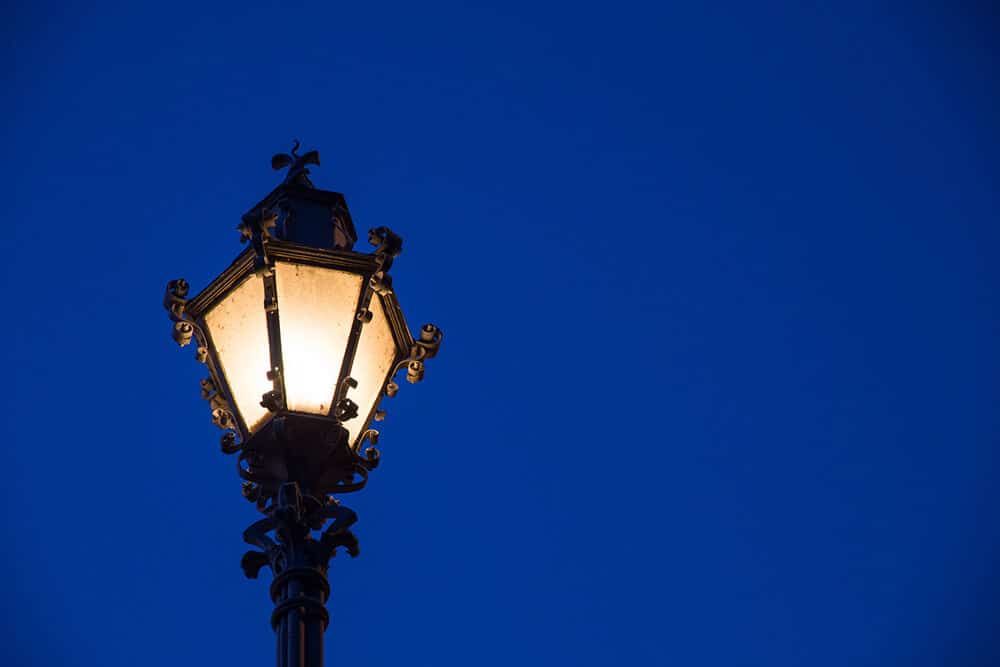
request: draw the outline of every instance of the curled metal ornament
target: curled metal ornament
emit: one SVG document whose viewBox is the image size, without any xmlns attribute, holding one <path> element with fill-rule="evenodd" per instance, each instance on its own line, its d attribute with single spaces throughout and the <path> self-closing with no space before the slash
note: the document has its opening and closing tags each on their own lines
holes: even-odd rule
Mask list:
<svg viewBox="0 0 1000 667">
<path fill-rule="evenodd" d="M 374 462 L 371 469 L 377 466 L 377 462 L 380 456 L 379 452 L 375 447 L 377 444 L 380 436 L 379 431 L 372 429 L 366 429 L 358 440 L 354 447 L 354 452 L 360 452 L 367 462 Z M 365 442 L 369 443 L 369 447 L 362 449 Z"/>
<path fill-rule="evenodd" d="M 369 243 L 375 247 L 374 255 L 376 260 L 377 268 L 369 280 L 369 286 L 372 291 L 380 295 L 385 296 L 392 293 L 392 278 L 387 274 L 394 260 L 402 251 L 402 238 L 384 226 L 371 229 L 368 237 Z"/>
<path fill-rule="evenodd" d="M 399 386 L 392 378 L 403 368 L 407 369 L 406 378 L 409 383 L 414 384 L 424 379 L 425 361 L 436 356 L 441 344 L 443 335 L 440 329 L 432 324 L 425 324 L 421 329 L 419 336 L 411 346 L 409 356 L 398 363 L 391 373 L 384 389 L 384 393 L 388 398 L 397 395 Z M 374 255 L 378 267 L 369 280 L 369 288 L 378 295 L 385 296 L 392 293 L 392 280 L 388 273 L 394 260 L 402 251 L 402 238 L 386 226 L 370 229 L 368 237 L 369 243 L 375 247 Z M 371 320 L 371 312 L 364 310 L 357 315 L 359 320 L 366 323 Z"/>
<path fill-rule="evenodd" d="M 214 425 L 223 430 L 232 430 L 237 428 L 236 421 L 232 413 L 226 408 L 216 408 L 212 410 L 212 420 Z"/>
<path fill-rule="evenodd" d="M 186 297 L 189 291 L 189 283 L 184 279 L 177 279 L 168 282 L 164 299 L 164 306 L 170 313 L 171 317 L 175 322 L 184 318 L 184 311 L 187 301 Z"/>
<path fill-rule="evenodd" d="M 213 411 L 217 409 L 228 410 L 228 404 L 224 397 L 219 392 L 212 378 L 204 378 L 201 382 L 201 398 L 209 402 L 210 407 Z"/>
<path fill-rule="evenodd" d="M 228 431 L 220 438 L 220 445 L 221 449 L 224 454 L 233 454 L 239 451 L 242 447 L 242 443 L 235 431 Z"/>
<path fill-rule="evenodd" d="M 260 498 L 261 492 L 261 488 L 259 484 L 253 482 L 245 481 L 242 484 L 242 494 L 248 501 L 256 503 Z"/>
<path fill-rule="evenodd" d="M 302 493 L 295 482 L 283 484 L 279 487 L 273 502 L 262 509 L 266 516 L 246 529 L 243 534 L 244 542 L 261 550 L 245 552 L 241 564 L 247 578 L 257 578 L 261 567 L 270 566 L 276 578 L 271 586 L 271 597 L 277 604 L 282 577 L 307 574 L 313 570 L 320 576 L 326 594 L 330 593 L 324 574 L 328 562 L 339 548 L 343 548 L 354 558 L 359 552 L 357 538 L 349 529 L 357 520 L 356 513 L 332 498 L 319 498 Z M 322 531 L 318 539 L 311 535 L 313 530 Z"/>
<path fill-rule="evenodd" d="M 209 377 L 201 380 L 201 397 L 208 402 L 212 413 L 213 424 L 226 431 L 221 438 L 220 445 L 223 452 L 229 455 L 239 450 L 243 444 L 238 434 L 238 426 L 226 400 L 218 390 L 213 379 Z"/>
<path fill-rule="evenodd" d="M 179 321 L 174 324 L 172 337 L 179 347 L 185 347 L 190 343 L 194 333 L 194 326 L 189 322 Z"/>
<path fill-rule="evenodd" d="M 187 295 L 189 291 L 189 283 L 182 278 L 168 282 L 164 298 L 164 306 L 170 318 L 174 323 L 172 337 L 177 344 L 182 347 L 189 345 L 193 339 L 197 342 L 195 358 L 198 363 L 208 364 L 208 354 L 207 339 L 202 330 L 186 313 Z M 209 403 L 214 424 L 227 432 L 221 438 L 220 446 L 224 453 L 234 453 L 242 447 L 242 442 L 238 432 L 238 425 L 226 399 L 219 391 L 214 379 L 210 376 L 201 381 L 201 397 Z"/>
<path fill-rule="evenodd" d="M 421 328 L 420 338 L 413 344 L 420 349 L 415 353 L 411 348 L 411 355 L 415 354 L 421 359 L 433 358 L 439 350 L 443 335 L 442 331 L 434 325 L 428 323 Z"/>
<path fill-rule="evenodd" d="M 185 311 L 189 289 L 189 283 L 183 279 L 177 279 L 168 282 L 165 292 L 163 305 L 173 323 L 172 339 L 181 347 L 189 345 L 193 339 L 197 342 L 195 359 L 200 363 L 205 363 L 207 359 L 207 347 L 205 341 L 205 337 L 198 326 L 188 317 Z"/>
<path fill-rule="evenodd" d="M 414 384 L 421 381 L 424 377 L 425 361 L 436 356 L 439 350 L 443 337 L 443 332 L 433 324 L 425 324 L 421 329 L 419 338 L 415 340 L 411 346 L 409 356 L 397 364 L 390 375 L 390 379 L 385 386 L 384 392 L 387 397 L 394 397 L 398 392 L 399 386 L 392 378 L 405 367 L 407 371 L 406 376 L 407 382 Z"/>
<path fill-rule="evenodd" d="M 237 459 L 237 469 L 240 479 L 258 485 L 258 504 L 260 508 L 260 502 L 265 502 L 271 496 L 281 483 L 287 481 L 288 471 L 284 461 L 279 457 L 268 456 L 258 451 L 243 449 Z"/>
<path fill-rule="evenodd" d="M 372 291 L 382 296 L 386 296 L 392 293 L 392 278 L 383 270 L 379 270 L 374 273 L 369 280 L 369 286 Z"/>
<path fill-rule="evenodd" d="M 381 456 L 376 446 L 379 435 L 375 429 L 366 429 L 354 445 L 350 445 L 344 440 L 340 446 L 346 448 L 336 453 L 336 463 L 320 472 L 316 478 L 308 482 L 309 489 L 322 494 L 344 494 L 360 490 L 366 486 L 370 472 L 379 466 Z M 295 461 L 287 459 L 283 451 L 251 448 L 242 448 L 237 458 L 237 473 L 243 481 L 242 493 L 245 498 L 256 505 L 259 511 L 266 514 L 280 486 L 294 478 Z"/>
</svg>

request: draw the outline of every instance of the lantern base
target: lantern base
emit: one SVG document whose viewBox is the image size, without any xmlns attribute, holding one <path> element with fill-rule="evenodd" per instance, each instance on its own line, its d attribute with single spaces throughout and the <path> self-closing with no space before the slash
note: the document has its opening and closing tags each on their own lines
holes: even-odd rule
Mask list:
<svg viewBox="0 0 1000 667">
<path fill-rule="evenodd" d="M 377 457 L 362 458 L 348 445 L 348 431 L 336 420 L 327 417 L 284 411 L 280 411 L 245 443 L 240 453 L 239 464 L 240 476 L 249 484 L 245 486 L 245 495 L 263 510 L 268 500 L 275 500 L 281 485 L 294 482 L 305 496 L 323 497 L 328 494 L 345 493 L 358 490 L 364 486 L 369 471 L 377 465 Z"/>
</svg>

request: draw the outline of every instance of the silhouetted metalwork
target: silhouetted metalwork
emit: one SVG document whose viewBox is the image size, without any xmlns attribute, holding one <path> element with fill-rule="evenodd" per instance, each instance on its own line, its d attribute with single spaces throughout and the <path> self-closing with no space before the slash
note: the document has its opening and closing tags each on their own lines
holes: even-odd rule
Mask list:
<svg viewBox="0 0 1000 667">
<path fill-rule="evenodd" d="M 208 402 L 213 423 L 222 430 L 221 450 L 235 456 L 243 494 L 266 517 L 245 530 L 244 540 L 262 550 L 245 553 L 242 564 L 247 577 L 255 578 L 262 566 L 270 566 L 275 576 L 270 592 L 276 607 L 271 620 L 279 639 L 278 667 L 317 667 L 322 664 L 322 634 L 329 620 L 324 605 L 328 596 L 327 565 L 338 546 L 357 556 L 358 541 L 348 528 L 357 520 L 355 514 L 332 496 L 362 489 L 379 462 L 378 433 L 369 423 L 382 420 L 386 414 L 378 399 L 364 415 L 348 394 L 359 385 L 350 374 L 363 329 L 372 322 L 374 299 L 384 317 L 396 353 L 378 395 L 391 398 L 399 392 L 394 377 L 405 368 L 408 383 L 422 380 L 425 362 L 437 354 L 443 334 L 436 326 L 424 324 L 417 339 L 411 335 L 392 287 L 390 268 L 402 250 L 402 239 L 385 226 L 372 229 L 367 238 L 375 250 L 370 255 L 352 251 L 357 237 L 343 194 L 315 189 L 308 177 L 307 165 L 319 165 L 318 151 L 298 155 L 297 139 L 291 152 L 272 157 L 272 168 L 289 168 L 285 181 L 242 216 L 239 228 L 241 241 L 250 245 L 195 297 L 188 299 L 189 285 L 184 279 L 169 281 L 163 303 L 173 323 L 173 339 L 181 347 L 196 343 L 196 360 L 207 367 L 208 377 L 201 381 L 201 397 Z M 325 414 L 307 413 L 289 409 L 281 336 L 281 315 L 275 273 L 276 262 L 326 269 L 360 276 L 362 287 L 350 322 L 343 364 Z M 268 416 L 249 425 L 236 402 L 205 317 L 247 281 L 260 281 L 270 363 L 265 379 L 271 386 L 259 399 Z M 364 421 L 353 440 L 344 424 L 359 419 Z"/>
<path fill-rule="evenodd" d="M 279 153 L 272 156 L 271 164 L 273 169 L 278 170 L 289 166 L 284 183 L 303 186 L 310 188 L 314 187 L 308 177 L 309 172 L 306 166 L 310 164 L 320 166 L 319 151 L 312 150 L 300 156 L 297 153 L 300 143 L 296 138 L 290 153 Z"/>
<path fill-rule="evenodd" d="M 244 531 L 243 538 L 246 543 L 258 547 L 262 551 L 246 551 L 240 563 L 247 578 L 256 578 L 262 567 L 269 566 L 274 574 L 269 594 L 275 606 L 271 616 L 271 626 L 278 636 L 278 665 L 316 667 L 323 665 L 323 634 L 329 623 L 329 615 L 325 607 L 330 591 L 327 575 L 328 563 L 341 546 L 353 557 L 358 555 L 358 540 L 349 529 L 357 520 L 355 513 L 331 498 L 320 500 L 312 496 L 302 495 L 297 484 L 293 482 L 281 485 L 274 505 L 267 510 L 267 518 L 257 521 Z M 322 531 L 318 540 L 311 535 L 313 530 Z M 325 523 L 331 520 L 330 525 L 323 530 Z"/>
</svg>

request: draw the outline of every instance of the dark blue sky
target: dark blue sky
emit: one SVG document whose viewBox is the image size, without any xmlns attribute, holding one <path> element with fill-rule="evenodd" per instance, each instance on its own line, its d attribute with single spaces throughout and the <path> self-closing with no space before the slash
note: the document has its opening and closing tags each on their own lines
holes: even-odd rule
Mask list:
<svg viewBox="0 0 1000 667">
<path fill-rule="evenodd" d="M 322 154 L 316 185 L 346 193 L 358 229 L 388 224 L 406 239 L 394 283 L 413 327 L 430 320 L 445 329 L 445 343 L 420 386 L 404 386 L 384 422 L 381 465 L 364 492 L 344 499 L 360 513 L 361 558 L 335 558 L 328 652 L 331 665 L 997 665 L 998 461 L 998 161 L 996 16 L 980 6 L 811 3 L 714 5 L 503 3 L 490 10 L 456 5 L 332 3 L 263 5 L 37 3 L 4 11 L 3 232 L 5 410 L 3 664 L 84 666 L 267 665 L 274 659 L 266 582 L 242 579 L 240 533 L 255 517 L 197 391 L 202 368 L 173 345 L 161 300 L 165 281 L 183 275 L 197 291 L 238 253 L 238 217 L 278 182 L 267 161 L 296 137 Z"/>
</svg>

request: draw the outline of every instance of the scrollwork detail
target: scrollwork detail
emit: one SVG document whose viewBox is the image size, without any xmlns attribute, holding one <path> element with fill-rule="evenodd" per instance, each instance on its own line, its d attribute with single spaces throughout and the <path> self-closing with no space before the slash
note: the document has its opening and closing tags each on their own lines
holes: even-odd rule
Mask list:
<svg viewBox="0 0 1000 667">
<path fill-rule="evenodd" d="M 394 260 L 402 251 L 402 238 L 384 226 L 371 229 L 368 236 L 369 243 L 376 248 L 374 252 L 377 268 L 369 280 L 369 287 L 377 294 L 384 296 L 392 293 L 392 278 L 387 274 Z"/>
<path fill-rule="evenodd" d="M 177 279 L 168 282 L 165 293 L 163 305 L 168 312 L 169 318 L 173 321 L 172 338 L 180 347 L 187 347 L 194 339 L 197 343 L 195 358 L 200 363 L 206 363 L 208 353 L 204 335 L 198 326 L 186 314 L 187 295 L 189 291 L 189 283 L 183 279 Z"/>
<path fill-rule="evenodd" d="M 232 430 L 237 428 L 236 420 L 231 412 L 226 408 L 216 408 L 212 410 L 212 422 L 219 428 L 225 430 Z"/>
<path fill-rule="evenodd" d="M 353 451 L 361 453 L 364 462 L 370 464 L 369 470 L 374 469 L 378 464 L 380 453 L 375 447 L 378 443 L 380 435 L 379 431 L 369 428 L 364 431 L 355 446 Z M 363 445 L 367 442 L 369 447 L 363 449 Z"/>
<path fill-rule="evenodd" d="M 359 412 L 359 406 L 352 400 L 346 397 L 347 392 L 358 387 L 358 382 L 352 377 L 346 376 L 341 382 L 338 388 L 336 401 L 333 412 L 333 416 L 341 423 L 357 417 Z"/>
<path fill-rule="evenodd" d="M 415 340 L 411 346 L 409 356 L 397 364 L 390 375 L 390 379 L 384 389 L 384 394 L 388 397 L 394 397 L 398 392 L 399 386 L 392 378 L 403 368 L 407 368 L 406 379 L 411 385 L 423 380 L 425 368 L 425 361 L 436 356 L 440 348 L 443 337 L 443 332 L 433 324 L 425 324 L 421 329 L 419 338 Z"/>
<path fill-rule="evenodd" d="M 258 207 L 242 216 L 241 222 L 237 227 L 241 236 L 241 243 L 250 242 L 255 254 L 255 272 L 266 271 L 268 266 L 267 249 L 267 240 L 273 237 L 272 231 L 277 223 L 278 214 L 273 209 Z"/>
<path fill-rule="evenodd" d="M 295 558 L 300 566 L 324 568 L 335 553 L 337 548 L 343 547 L 353 558 L 359 554 L 358 540 L 349 528 L 357 521 L 356 513 L 332 498 L 319 499 L 302 493 L 294 482 L 281 485 L 274 503 L 266 507 L 267 516 L 248 527 L 243 534 L 243 541 L 262 550 L 246 552 L 240 562 L 247 578 L 256 578 L 262 566 L 270 566 L 275 575 L 281 574 Z M 318 540 L 311 535 L 311 530 L 323 530 Z M 330 524 L 323 529 L 329 520 Z"/>
<path fill-rule="evenodd" d="M 219 393 L 214 381 L 211 377 L 202 379 L 200 384 L 201 388 L 201 398 L 209 402 L 210 407 L 213 411 L 217 409 L 228 410 L 228 403 L 223 396 Z"/>
<path fill-rule="evenodd" d="M 183 347 L 189 345 L 193 339 L 197 341 L 195 358 L 199 363 L 208 364 L 208 350 L 206 337 L 201 329 L 186 312 L 187 298 L 189 283 L 182 278 L 168 282 L 164 298 L 164 306 L 174 324 L 173 337 L 179 346 Z M 219 391 L 214 378 L 211 376 L 201 381 L 201 397 L 209 403 L 213 423 L 225 431 L 220 440 L 220 445 L 223 452 L 229 454 L 234 453 L 242 447 L 242 442 L 238 432 L 238 425 L 226 399 Z"/>
</svg>

